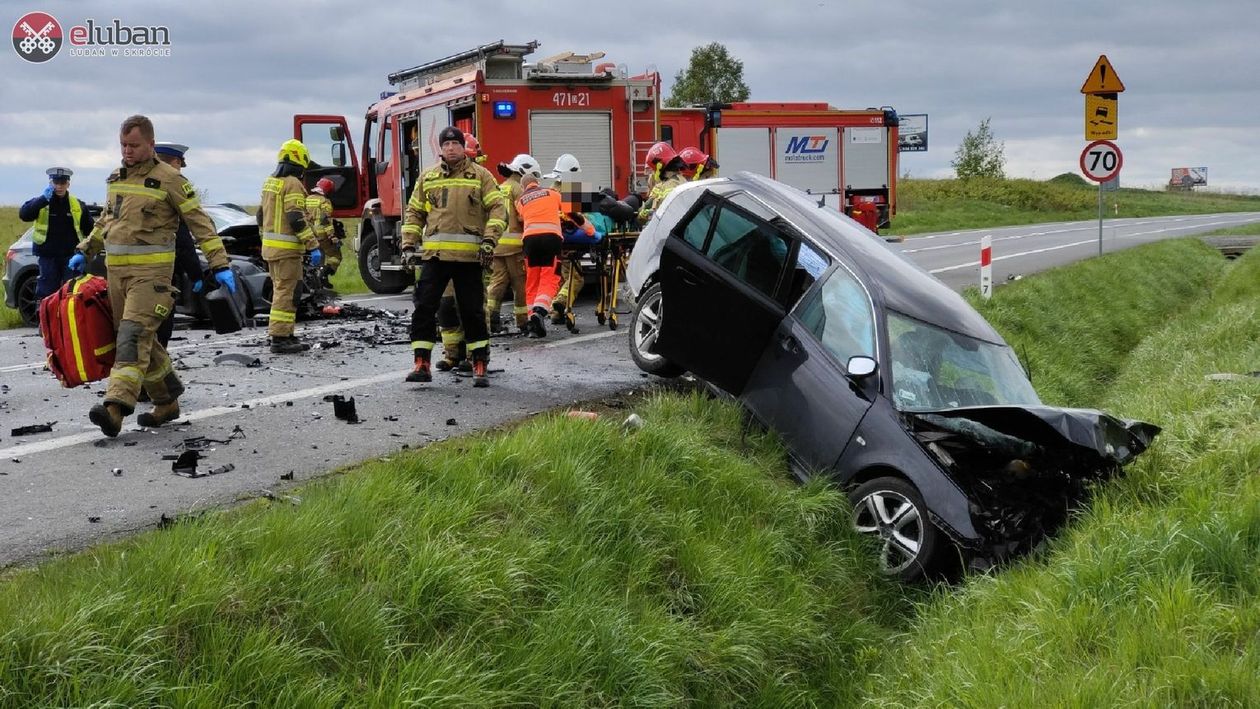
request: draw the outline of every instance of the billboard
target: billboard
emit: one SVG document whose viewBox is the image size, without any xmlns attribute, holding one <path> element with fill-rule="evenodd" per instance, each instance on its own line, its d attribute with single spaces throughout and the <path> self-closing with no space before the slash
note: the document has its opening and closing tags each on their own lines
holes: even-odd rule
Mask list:
<svg viewBox="0 0 1260 709">
<path fill-rule="evenodd" d="M 1172 168 L 1171 173 L 1170 185 L 1179 186 L 1186 188 L 1207 185 L 1207 167 L 1183 167 L 1181 168 Z"/>
<path fill-rule="evenodd" d="M 928 114 L 904 114 L 899 116 L 900 120 L 898 146 L 899 152 L 922 152 L 928 150 Z"/>
</svg>

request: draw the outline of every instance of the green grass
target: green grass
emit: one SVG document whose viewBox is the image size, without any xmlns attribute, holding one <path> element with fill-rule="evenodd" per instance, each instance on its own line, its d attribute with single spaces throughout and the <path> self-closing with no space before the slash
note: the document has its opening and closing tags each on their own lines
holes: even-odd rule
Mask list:
<svg viewBox="0 0 1260 709">
<path fill-rule="evenodd" d="M 234 705 L 257 701 L 279 706 L 422 705 L 472 706 L 527 705 L 851 705 L 889 634 L 910 607 L 904 591 L 877 577 L 846 526 L 843 497 L 820 484 L 802 488 L 787 480 L 781 448 L 767 435 L 741 437 L 739 415 L 732 407 L 696 396 L 659 396 L 637 408 L 646 426 L 626 436 L 612 417 L 593 422 L 548 415 L 499 436 L 479 436 L 396 456 L 300 491 L 301 505 L 255 503 L 11 575 L 0 591 L 0 703 L 11 705 Z"/>
<path fill-rule="evenodd" d="M 1260 476 L 1260 379 L 1209 382 L 1204 376 L 1220 372 L 1244 373 L 1260 369 L 1260 253 L 1241 258 L 1210 294 L 1142 340 L 1099 403 L 1107 409 L 1158 423 L 1165 428 L 1153 449 L 1131 466 L 1126 477 L 1104 487 L 1090 508 L 1040 556 L 995 576 L 970 578 L 962 587 L 939 592 L 920 608 L 920 615 L 896 660 L 869 678 L 867 702 L 879 706 L 1255 706 L 1260 703 Z"/>
<path fill-rule="evenodd" d="M 1062 180 L 1038 181 L 1023 179 L 992 180 L 988 179 L 944 180 L 903 179 L 898 181 L 898 211 L 889 234 L 911 235 L 919 233 L 1098 218 L 1097 188 Z M 1246 211 L 1260 211 L 1260 196 L 1233 195 L 1204 192 L 1166 192 L 1123 188 L 1117 191 L 1104 193 L 1104 218 L 1121 218 Z"/>
<path fill-rule="evenodd" d="M 342 295 L 361 294 L 370 292 L 360 275 L 358 257 L 357 253 L 353 249 L 353 237 L 357 229 L 357 220 L 347 219 L 339 219 L 345 228 L 348 238 L 341 244 L 342 261 L 337 271 L 331 279 L 334 289 L 337 293 Z"/>
</svg>

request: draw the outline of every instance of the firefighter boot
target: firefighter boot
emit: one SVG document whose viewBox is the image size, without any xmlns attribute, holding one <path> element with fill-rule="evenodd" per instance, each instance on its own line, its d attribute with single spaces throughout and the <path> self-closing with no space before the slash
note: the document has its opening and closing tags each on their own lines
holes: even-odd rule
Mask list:
<svg viewBox="0 0 1260 709">
<path fill-rule="evenodd" d="M 92 423 L 98 426 L 107 437 L 115 437 L 120 433 L 124 414 L 119 406 L 113 403 L 98 403 L 89 409 L 89 418 Z"/>
<path fill-rule="evenodd" d="M 481 360 L 473 361 L 472 367 L 473 375 L 473 386 L 476 388 L 484 388 L 489 386 L 487 372 L 488 362 Z"/>
<path fill-rule="evenodd" d="M 272 336 L 270 346 L 270 352 L 276 354 L 294 354 L 304 352 L 311 347 L 307 344 L 302 342 L 295 336 Z"/>
<path fill-rule="evenodd" d="M 504 330 L 503 326 L 501 313 L 498 308 L 490 309 L 489 328 L 490 334 L 502 334 Z"/>
<path fill-rule="evenodd" d="M 551 315 L 551 323 L 557 325 L 562 325 L 566 324 L 566 319 L 565 315 L 566 307 L 565 303 L 557 301 L 558 302 L 553 303 L 553 309 Z"/>
<path fill-rule="evenodd" d="M 406 376 L 405 382 L 432 382 L 432 375 L 430 369 L 430 360 L 426 353 L 424 354 L 417 353 L 413 370 Z"/>
<path fill-rule="evenodd" d="M 535 306 L 529 320 L 529 324 L 530 328 L 529 337 L 534 338 L 542 338 L 546 336 L 546 332 L 545 319 L 547 315 L 547 311 L 543 308 L 539 306 Z"/>
<path fill-rule="evenodd" d="M 165 404 L 157 404 L 152 411 L 140 414 L 137 418 L 137 423 L 146 427 L 159 427 L 166 423 L 177 419 L 180 415 L 180 408 L 177 400 L 173 399 Z"/>
</svg>

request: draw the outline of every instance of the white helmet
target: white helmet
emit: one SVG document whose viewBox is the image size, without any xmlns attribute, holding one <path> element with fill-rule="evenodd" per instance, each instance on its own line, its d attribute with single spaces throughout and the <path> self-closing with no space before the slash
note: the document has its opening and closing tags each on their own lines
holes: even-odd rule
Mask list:
<svg viewBox="0 0 1260 709">
<path fill-rule="evenodd" d="M 532 156 L 528 154 L 518 154 L 506 167 L 511 171 L 523 177 L 527 176 L 531 176 L 538 179 L 542 176 L 541 169 L 536 159 Z"/>
<path fill-rule="evenodd" d="M 562 154 L 558 159 L 552 172 L 547 173 L 545 177 L 549 179 L 558 179 L 562 177 L 575 175 L 581 171 L 580 165 L 576 157 L 570 154 Z"/>
</svg>

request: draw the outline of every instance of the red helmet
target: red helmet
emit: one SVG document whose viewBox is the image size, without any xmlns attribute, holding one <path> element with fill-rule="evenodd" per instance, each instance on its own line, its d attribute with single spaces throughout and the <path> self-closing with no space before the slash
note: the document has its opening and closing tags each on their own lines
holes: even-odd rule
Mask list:
<svg viewBox="0 0 1260 709">
<path fill-rule="evenodd" d="M 655 171 L 658 165 L 666 165 L 679 155 L 668 142 L 657 142 L 649 148 L 645 161 L 645 167 L 650 171 Z"/>
<path fill-rule="evenodd" d="M 465 154 L 469 159 L 476 160 L 484 155 L 481 151 L 478 139 L 472 133 L 466 133 L 464 137 L 465 139 Z"/>
<path fill-rule="evenodd" d="M 333 181 L 327 177 L 323 177 L 316 182 L 315 190 L 326 196 L 331 195 L 335 190 Z"/>
</svg>

